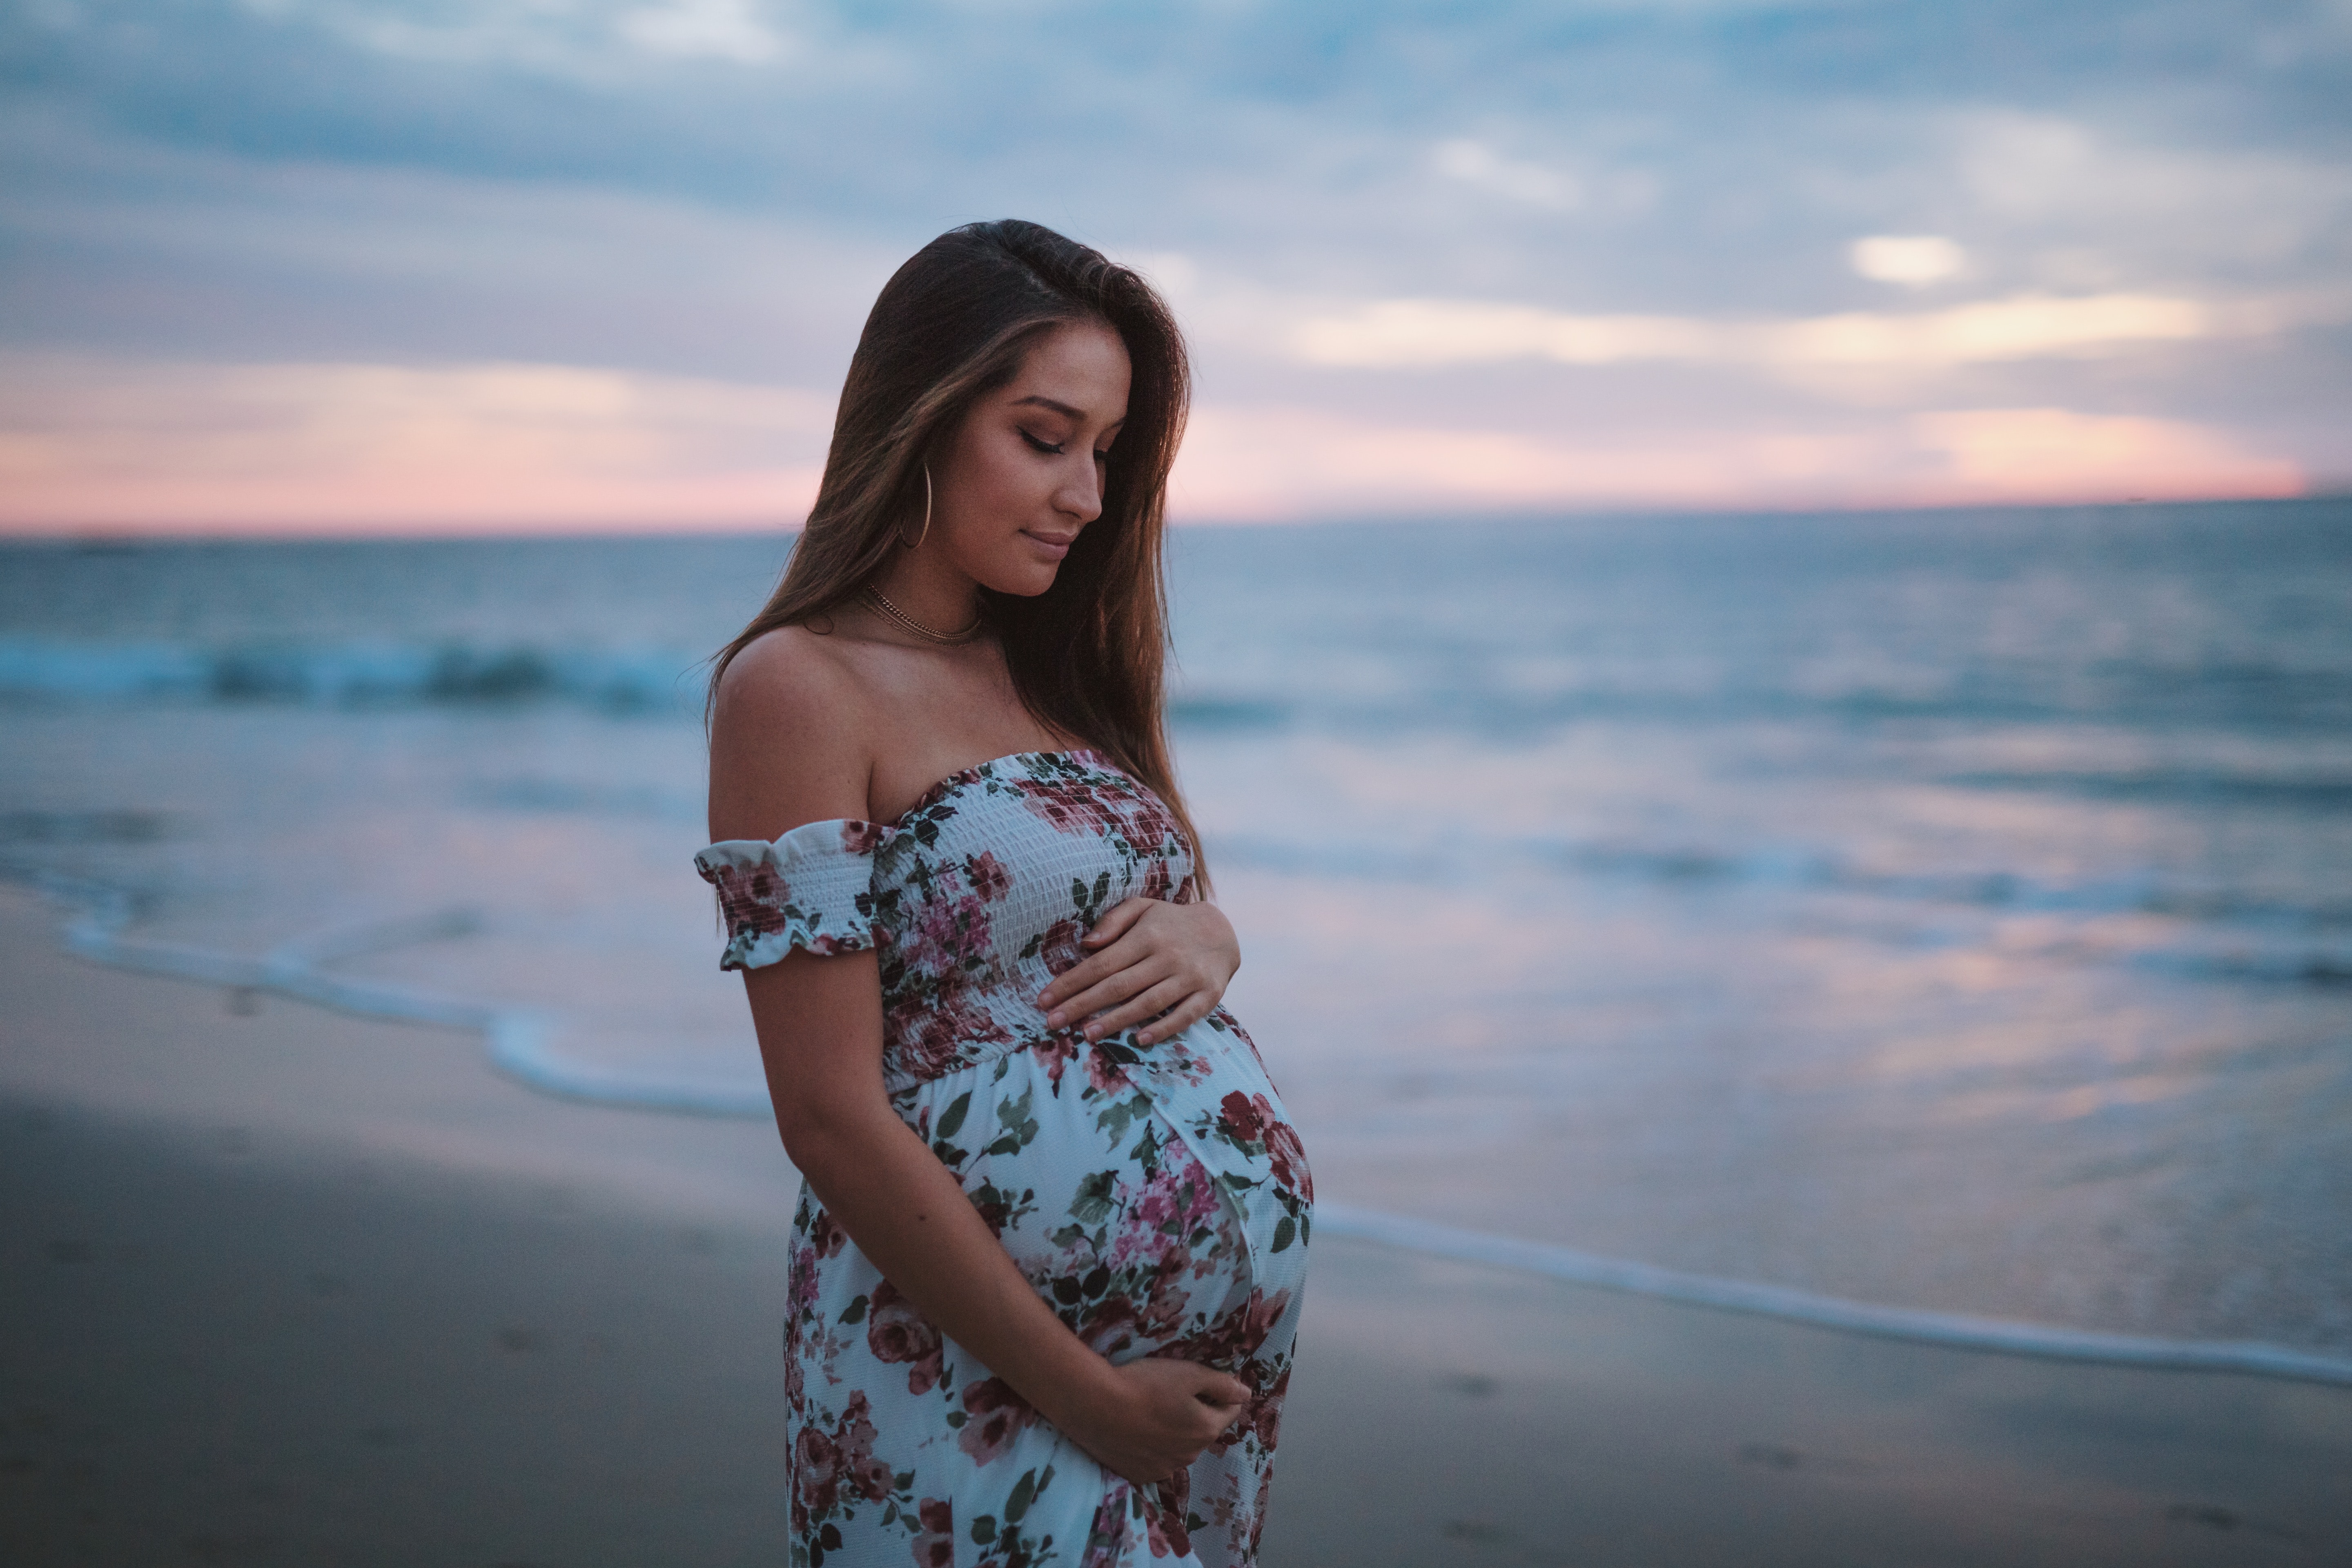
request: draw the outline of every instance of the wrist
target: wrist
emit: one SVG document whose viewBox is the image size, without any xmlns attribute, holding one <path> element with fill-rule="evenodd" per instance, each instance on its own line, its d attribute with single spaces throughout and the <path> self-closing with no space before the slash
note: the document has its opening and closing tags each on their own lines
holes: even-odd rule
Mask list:
<svg viewBox="0 0 2352 1568">
<path fill-rule="evenodd" d="M 1057 1428 L 1073 1435 L 1090 1429 L 1112 1414 L 1129 1393 L 1109 1362 L 1073 1338 L 1067 1354 L 1055 1358 L 1059 1364 L 1040 1369 L 1036 1396 L 1031 1400 L 1039 1414 Z"/>
</svg>

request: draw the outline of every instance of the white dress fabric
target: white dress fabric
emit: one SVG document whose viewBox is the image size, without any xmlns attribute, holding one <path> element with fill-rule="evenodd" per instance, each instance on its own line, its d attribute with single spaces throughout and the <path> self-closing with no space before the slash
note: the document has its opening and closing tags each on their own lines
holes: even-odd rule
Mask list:
<svg viewBox="0 0 2352 1568">
<path fill-rule="evenodd" d="M 1173 1038 L 1139 1048 L 1126 1033 L 1090 1045 L 1076 1028 L 1049 1029 L 1034 998 L 1083 955 L 1077 941 L 1105 911 L 1132 895 L 1181 901 L 1189 892 L 1193 860 L 1174 819 L 1155 794 L 1097 752 L 1006 756 L 944 779 L 898 823 L 814 822 L 771 841 L 724 841 L 696 857 L 718 891 L 730 938 L 722 967 L 759 967 L 798 949 L 825 955 L 874 949 L 884 991 L 886 1079 L 894 1107 L 953 1173 L 1033 1286 L 1082 1339 L 1116 1363 L 1155 1354 L 1202 1362 L 1235 1374 L 1255 1391 L 1245 1415 L 1173 1484 L 1141 1489 L 1104 1469 L 897 1293 L 804 1188 L 795 1216 L 786 1330 L 793 1567 L 1061 1568 L 1231 1568 L 1256 1562 L 1303 1286 L 1313 1187 L 1300 1142 L 1250 1039 L 1223 1009 Z"/>
</svg>

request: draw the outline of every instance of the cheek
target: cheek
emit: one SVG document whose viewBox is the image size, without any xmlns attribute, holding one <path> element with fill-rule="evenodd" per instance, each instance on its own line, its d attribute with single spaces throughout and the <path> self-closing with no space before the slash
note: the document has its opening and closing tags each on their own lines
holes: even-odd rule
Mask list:
<svg viewBox="0 0 2352 1568">
<path fill-rule="evenodd" d="M 985 499 L 998 515 L 989 520 L 993 522 L 1005 521 L 1005 513 L 1024 504 L 1039 488 L 1036 479 L 1038 466 L 1026 460 L 1026 454 L 1001 453 L 981 468 L 978 494 Z"/>
<path fill-rule="evenodd" d="M 1028 454 L 999 441 L 972 440 L 957 454 L 956 479 L 961 499 L 967 503 L 971 521 L 984 527 L 1000 520 L 1001 514 L 1009 508 L 1018 506 L 1035 487 L 1035 475 L 1040 466 L 1026 460 Z"/>
<path fill-rule="evenodd" d="M 1056 479 L 1051 465 L 1038 460 L 1023 447 L 1008 451 L 1001 446 L 994 450 L 971 453 L 968 462 L 959 465 L 960 535 L 983 549 L 1001 545 L 1013 532 L 1029 523 L 1051 500 Z"/>
</svg>

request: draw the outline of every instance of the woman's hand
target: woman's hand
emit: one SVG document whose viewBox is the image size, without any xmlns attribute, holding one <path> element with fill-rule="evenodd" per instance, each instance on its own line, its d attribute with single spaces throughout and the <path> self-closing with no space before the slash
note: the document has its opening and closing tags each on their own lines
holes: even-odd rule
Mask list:
<svg viewBox="0 0 2352 1568">
<path fill-rule="evenodd" d="M 1214 905 L 1204 902 L 1180 904 L 1139 897 L 1128 899 L 1104 914 L 1080 943 L 1091 954 L 1057 978 L 1040 994 L 1039 1003 L 1052 1028 L 1086 1019 L 1085 1037 L 1093 1041 L 1151 1019 L 1135 1037 L 1140 1047 L 1169 1038 L 1204 1017 L 1217 1005 L 1240 964 L 1240 952 L 1233 926 Z"/>
<path fill-rule="evenodd" d="M 1108 1367 L 1109 1378 L 1096 1381 L 1096 1394 L 1049 1417 L 1105 1467 L 1139 1485 L 1155 1485 L 1188 1466 L 1244 1414 L 1252 1394 L 1248 1386 L 1234 1377 L 1199 1363 L 1171 1359 L 1141 1359 Z"/>
</svg>

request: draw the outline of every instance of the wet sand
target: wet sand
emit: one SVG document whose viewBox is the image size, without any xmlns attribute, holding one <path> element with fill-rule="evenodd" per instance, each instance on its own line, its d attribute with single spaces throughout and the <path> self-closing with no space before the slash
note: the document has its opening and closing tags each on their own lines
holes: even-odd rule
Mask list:
<svg viewBox="0 0 2352 1568">
<path fill-rule="evenodd" d="M 14 1563 L 746 1564 L 781 1561 L 780 1251 L 762 1237 L 615 1215 L 567 1200 L 562 1190 L 459 1179 L 122 1123 L 18 1104 L 5 1108 L 0 1166 L 10 1196 L 0 1267 L 12 1281 L 0 1313 L 6 1351 L 0 1422 L 0 1559 Z"/>
<path fill-rule="evenodd" d="M 548 1100 L 493 1078 L 472 1039 L 87 966 L 54 950 L 51 914 L 13 891 L 0 908 L 0 1560 L 12 1563 L 706 1564 L 782 1563 L 780 1322 L 787 1170 L 764 1126 L 617 1112 Z M 1896 1343 L 1641 1300 L 1327 1238 L 1318 1262 L 1265 1552 L 1267 1565 L 1543 1563 L 1685 1565 L 2329 1563 L 2352 1559 L 2352 1390 L 2245 1377 L 2110 1370 Z"/>
</svg>

